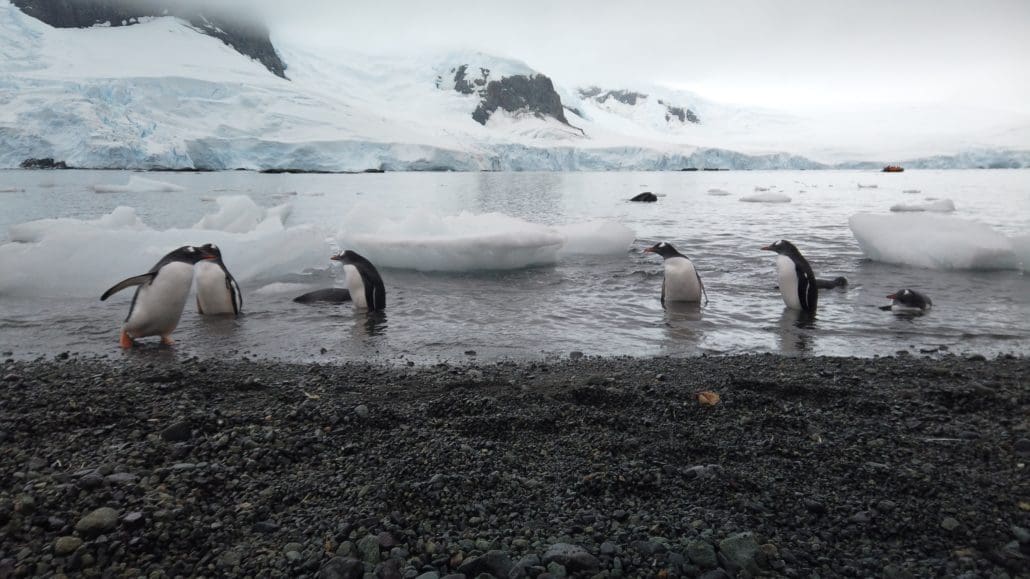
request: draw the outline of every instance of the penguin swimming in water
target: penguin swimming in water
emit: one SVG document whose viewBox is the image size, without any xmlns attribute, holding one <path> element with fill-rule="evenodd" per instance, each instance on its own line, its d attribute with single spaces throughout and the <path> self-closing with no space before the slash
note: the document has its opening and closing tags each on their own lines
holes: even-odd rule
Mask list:
<svg viewBox="0 0 1030 579">
<path fill-rule="evenodd" d="M 209 243 L 200 247 L 201 251 L 214 255 L 214 259 L 205 259 L 196 264 L 195 271 L 197 294 L 197 304 L 198 312 L 203 315 L 239 314 L 242 307 L 242 294 L 238 284 L 225 265 L 219 248 L 215 245 Z"/>
<path fill-rule="evenodd" d="M 643 253 L 654 253 L 663 257 L 664 275 L 661 300 L 663 304 L 667 301 L 684 302 L 700 302 L 703 294 L 707 305 L 707 295 L 702 281 L 690 259 L 678 251 L 669 243 L 663 241 L 645 249 Z"/>
<path fill-rule="evenodd" d="M 917 291 L 906 288 L 892 294 L 885 296 L 889 299 L 893 300 L 891 305 L 885 306 L 881 306 L 881 310 L 889 310 L 897 312 L 904 312 L 915 313 L 929 311 L 933 306 L 931 299 L 927 296 Z"/>
<path fill-rule="evenodd" d="M 779 286 L 785 304 L 789 308 L 811 313 L 816 311 L 818 296 L 817 280 L 811 266 L 792 243 L 786 240 L 781 240 L 760 249 L 778 253 L 777 263 Z"/>
<path fill-rule="evenodd" d="M 347 250 L 329 259 L 341 262 L 346 276 L 346 285 L 355 308 L 376 311 L 384 309 L 386 304 L 384 284 L 375 266 L 362 256 L 351 250 Z"/>
<path fill-rule="evenodd" d="M 108 289 L 101 297 L 101 301 L 128 287 L 138 286 L 120 335 L 120 344 L 123 349 L 132 348 L 135 338 L 160 335 L 162 344 L 173 345 L 171 334 L 178 325 L 193 279 L 195 264 L 202 260 L 215 259 L 216 255 L 193 246 L 182 246 L 161 258 L 147 273 L 126 279 Z"/>
<path fill-rule="evenodd" d="M 846 278 L 842 276 L 839 276 L 832 279 L 816 279 L 816 284 L 819 289 L 833 289 L 839 287 L 843 288 L 847 286 L 848 282 Z"/>
</svg>

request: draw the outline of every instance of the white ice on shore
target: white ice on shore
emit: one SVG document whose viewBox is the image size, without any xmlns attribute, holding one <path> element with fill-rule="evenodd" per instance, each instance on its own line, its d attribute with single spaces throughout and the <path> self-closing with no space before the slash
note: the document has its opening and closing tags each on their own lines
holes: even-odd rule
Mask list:
<svg viewBox="0 0 1030 579">
<path fill-rule="evenodd" d="M 924 212 L 945 213 L 954 212 L 956 209 L 954 202 L 950 199 L 939 199 L 930 201 L 926 203 L 896 204 L 890 207 L 890 212 Z"/>
<path fill-rule="evenodd" d="M 864 254 L 873 261 L 944 270 L 961 270 L 1024 269 L 1028 259 L 1028 245 L 1023 237 L 1010 238 L 981 223 L 949 216 L 914 213 L 887 215 L 859 213 L 849 217 L 849 225 Z"/>
<path fill-rule="evenodd" d="M 792 201 L 791 197 L 782 193 L 764 191 L 744 196 L 738 199 L 743 202 L 760 203 L 788 203 Z"/>
</svg>

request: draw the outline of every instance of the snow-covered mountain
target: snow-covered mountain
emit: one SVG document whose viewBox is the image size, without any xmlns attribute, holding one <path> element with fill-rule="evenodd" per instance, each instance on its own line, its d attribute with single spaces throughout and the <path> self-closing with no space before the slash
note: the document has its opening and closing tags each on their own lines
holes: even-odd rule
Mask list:
<svg viewBox="0 0 1030 579">
<path fill-rule="evenodd" d="M 870 130 L 868 119 L 850 118 L 851 128 L 821 116 L 723 106 L 687 92 L 660 87 L 571 87 L 521 62 L 472 51 L 400 57 L 371 56 L 340 50 L 330 53 L 276 42 L 272 51 L 286 69 L 277 71 L 260 54 L 250 54 L 218 25 L 170 16 L 138 18 L 126 26 L 55 28 L 0 0 L 0 167 L 17 167 L 28 159 L 52 158 L 73 167 L 346 171 L 383 170 L 675 170 L 689 168 L 819 168 L 847 161 L 880 163 L 927 157 L 926 166 L 1030 166 L 1030 119 L 950 119 L 945 131 L 925 117 L 944 113 L 923 109 L 910 111 L 917 125 Z"/>
</svg>

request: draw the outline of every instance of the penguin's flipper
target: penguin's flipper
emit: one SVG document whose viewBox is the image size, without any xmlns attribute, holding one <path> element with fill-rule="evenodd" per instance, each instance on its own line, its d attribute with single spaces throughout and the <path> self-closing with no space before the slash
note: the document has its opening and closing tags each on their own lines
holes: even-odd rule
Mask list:
<svg viewBox="0 0 1030 579">
<path fill-rule="evenodd" d="M 156 276 L 158 272 L 150 272 L 148 273 L 128 278 L 116 284 L 109 289 L 101 296 L 100 300 L 104 301 L 112 295 L 120 291 L 129 287 L 142 285 L 150 283 Z"/>
<path fill-rule="evenodd" d="M 698 282 L 701 289 L 702 294 L 704 297 L 704 305 L 707 305 L 709 301 L 704 284 L 700 277 L 699 272 L 698 274 L 695 268 L 695 273 Z"/>
<path fill-rule="evenodd" d="M 816 308 L 818 297 L 818 288 L 815 276 L 811 272 L 807 272 L 799 266 L 796 266 L 796 273 L 798 281 L 798 295 L 803 311 L 810 312 L 814 312 Z"/>
<path fill-rule="evenodd" d="M 892 309 L 892 305 L 887 305 L 885 306 L 879 306 L 879 309 L 885 311 L 889 311 Z"/>
</svg>

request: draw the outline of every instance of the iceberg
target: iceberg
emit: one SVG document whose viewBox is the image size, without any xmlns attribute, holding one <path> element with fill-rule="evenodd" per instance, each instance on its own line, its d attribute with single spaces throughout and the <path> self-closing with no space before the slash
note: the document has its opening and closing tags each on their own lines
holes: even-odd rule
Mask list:
<svg viewBox="0 0 1030 579">
<path fill-rule="evenodd" d="M 791 197 L 783 193 L 769 192 L 765 190 L 761 192 L 741 197 L 740 201 L 744 202 L 761 203 L 787 203 L 791 202 Z"/>
<path fill-rule="evenodd" d="M 175 184 L 134 176 L 130 176 L 128 183 L 124 185 L 108 184 L 95 184 L 90 187 L 95 193 L 139 193 L 162 192 L 180 192 L 185 190 L 185 188 Z"/>
<path fill-rule="evenodd" d="M 941 199 L 939 200 L 933 200 L 926 203 L 903 204 L 896 204 L 890 207 L 890 212 L 926 212 L 945 213 L 954 212 L 956 209 L 953 201 L 949 199 Z"/>
<path fill-rule="evenodd" d="M 882 215 L 860 213 L 849 217 L 849 225 L 864 254 L 873 261 L 944 270 L 965 270 L 1024 269 L 1028 255 L 1025 237 L 1010 238 L 981 223 L 948 216 L 917 213 Z"/>
<path fill-rule="evenodd" d="M 195 229 L 216 230 L 234 233 L 244 233 L 255 230 L 263 223 L 276 223 L 283 224 L 292 210 L 292 206 L 288 204 L 279 205 L 272 208 L 264 208 L 256 204 L 249 196 L 242 195 L 216 197 L 215 201 L 219 207 L 217 213 L 205 215 L 194 227 Z"/>
<path fill-rule="evenodd" d="M 625 254 L 635 237 L 634 231 L 618 223 L 592 222 L 555 226 L 540 224 L 498 213 L 477 214 L 463 211 L 455 215 L 442 215 L 428 209 L 416 209 L 405 215 L 389 215 L 368 204 L 358 204 L 352 208 L 344 218 L 335 239 L 340 248 L 353 249 L 380 267 L 449 272 L 491 270 L 507 270 L 556 263 L 561 255 L 575 254 L 614 255 Z"/>
</svg>

